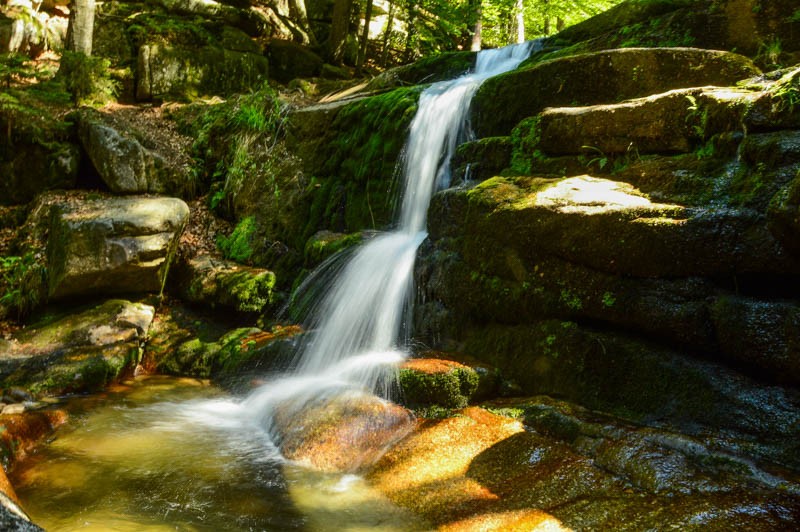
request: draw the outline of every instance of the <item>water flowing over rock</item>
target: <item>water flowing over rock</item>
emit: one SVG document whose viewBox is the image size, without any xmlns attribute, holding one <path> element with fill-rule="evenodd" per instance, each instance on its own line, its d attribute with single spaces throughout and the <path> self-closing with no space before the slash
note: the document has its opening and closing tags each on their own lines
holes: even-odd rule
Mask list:
<svg viewBox="0 0 800 532">
<path fill-rule="evenodd" d="M 51 207 L 51 221 L 47 251 L 49 271 L 49 293 L 52 298 L 61 298 L 69 296 L 141 292 L 159 292 L 162 288 L 177 241 L 189 214 L 189 209 L 183 201 L 173 198 L 110 198 L 60 202 Z"/>
<path fill-rule="evenodd" d="M 339 394 L 352 390 L 379 391 L 386 394 L 394 378 L 394 371 L 390 365 L 404 358 L 403 324 L 410 301 L 412 273 L 417 248 L 424 239 L 428 205 L 435 188 L 449 185 L 450 173 L 449 162 L 459 141 L 467 137 L 466 118 L 472 96 L 484 80 L 493 75 L 515 67 L 529 54 L 531 43 L 489 52 L 478 55 L 475 72 L 452 81 L 434 84 L 420 95 L 419 109 L 412 122 L 403 167 L 405 180 L 397 230 L 373 237 L 353 253 L 315 309 L 311 328 L 314 332 L 298 354 L 296 376 L 268 383 L 248 399 L 246 404 L 256 418 L 264 418 L 285 453 L 303 441 L 287 444 L 287 424 L 278 418 L 292 420 L 321 408 L 314 401 L 322 400 L 323 410 L 337 404 Z M 383 434 L 382 423 L 389 423 L 390 432 L 397 432 L 395 418 L 367 407 L 363 423 L 373 426 L 377 434 Z M 350 418 L 349 408 L 335 417 Z M 373 453 L 363 450 L 372 460 L 378 456 Z"/>
</svg>

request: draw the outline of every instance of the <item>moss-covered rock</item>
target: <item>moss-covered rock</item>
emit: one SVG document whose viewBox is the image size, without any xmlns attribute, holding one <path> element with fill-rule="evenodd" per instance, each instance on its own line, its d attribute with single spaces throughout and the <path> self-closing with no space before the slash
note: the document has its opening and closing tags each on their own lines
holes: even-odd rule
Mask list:
<svg viewBox="0 0 800 532">
<path fill-rule="evenodd" d="M 476 52 L 462 51 L 460 52 L 447 52 L 423 58 L 413 63 L 390 69 L 373 78 L 366 87 L 367 90 L 379 90 L 406 85 L 414 85 L 437 82 L 452 79 L 461 75 L 474 68 L 477 56 Z"/>
<path fill-rule="evenodd" d="M 472 112 L 475 130 L 479 137 L 501 135 L 507 135 L 521 118 L 536 115 L 547 107 L 606 104 L 680 88 L 710 85 L 730 85 L 760 72 L 748 59 L 735 54 L 687 48 L 654 48 L 650 49 L 623 49 L 576 55 L 540 63 L 497 76 L 486 81 L 478 91 L 473 101 Z"/>
<path fill-rule="evenodd" d="M 119 300 L 111 300 L 94 308 L 40 325 L 34 325 L 14 337 L 12 342 L 2 345 L 2 386 L 15 386 L 24 388 L 34 395 L 57 395 L 69 392 L 99 391 L 126 371 L 131 371 L 141 358 L 141 344 L 145 338 L 154 314 L 154 309 L 146 305 Z"/>
<path fill-rule="evenodd" d="M 453 159 L 454 177 L 472 181 L 473 180 L 481 181 L 497 175 L 503 170 L 511 166 L 512 151 L 513 145 L 510 137 L 488 137 L 476 141 L 466 142 L 459 146 Z"/>
<path fill-rule="evenodd" d="M 403 404 L 417 408 L 422 407 L 437 406 L 445 408 L 464 408 L 469 402 L 479 385 L 479 376 L 477 372 L 469 367 L 454 361 L 437 359 L 412 359 L 405 362 L 400 366 L 399 381 Z"/>
<path fill-rule="evenodd" d="M 244 266 L 236 263 L 203 255 L 192 259 L 180 265 L 175 273 L 176 277 L 175 288 L 181 297 L 187 301 L 206 305 L 212 308 L 227 308 L 238 312 L 259 313 L 264 311 L 275 302 L 273 291 L 276 279 L 275 274 L 269 270 Z"/>
<path fill-rule="evenodd" d="M 324 230 L 316 233 L 306 241 L 304 252 L 305 264 L 311 266 L 319 264 L 336 253 L 361 243 L 365 236 L 361 233 L 343 234 Z"/>
</svg>

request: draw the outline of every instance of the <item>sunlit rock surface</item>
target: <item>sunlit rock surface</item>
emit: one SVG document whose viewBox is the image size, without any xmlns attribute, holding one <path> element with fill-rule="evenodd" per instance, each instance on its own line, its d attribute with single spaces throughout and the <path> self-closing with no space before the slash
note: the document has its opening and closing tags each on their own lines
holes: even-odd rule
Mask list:
<svg viewBox="0 0 800 532">
<path fill-rule="evenodd" d="M 286 458 L 305 464 L 322 471 L 357 471 L 366 468 L 413 428 L 413 417 L 406 409 L 371 395 L 354 392 L 338 395 L 309 398 L 289 399 L 286 403 L 277 405 L 274 417 L 274 433 L 282 453 Z"/>
<path fill-rule="evenodd" d="M 146 292 L 159 292 L 162 288 L 180 234 L 189 216 L 189 209 L 182 200 L 174 198 L 105 198 L 58 202 L 51 207 L 50 226 L 47 248 L 50 298 L 61 298 L 74 296 Z"/>
<path fill-rule="evenodd" d="M 110 300 L 102 304 L 79 313 L 60 318 L 54 317 L 29 327 L 13 336 L 11 340 L 0 345 L 0 376 L 3 386 L 17 386 L 27 390 L 34 395 L 55 395 L 71 392 L 99 391 L 126 370 L 132 371 L 141 356 L 141 347 L 153 318 L 155 309 L 148 305 L 121 300 Z"/>
</svg>

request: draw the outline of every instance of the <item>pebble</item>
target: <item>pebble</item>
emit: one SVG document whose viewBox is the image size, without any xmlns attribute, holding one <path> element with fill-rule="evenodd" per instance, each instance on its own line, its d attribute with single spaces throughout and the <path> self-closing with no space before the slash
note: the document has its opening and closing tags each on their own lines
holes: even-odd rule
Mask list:
<svg viewBox="0 0 800 532">
<path fill-rule="evenodd" d="M 15 414 L 21 414 L 25 412 L 26 408 L 24 404 L 20 403 L 12 404 L 3 406 L 2 415 Z"/>
</svg>

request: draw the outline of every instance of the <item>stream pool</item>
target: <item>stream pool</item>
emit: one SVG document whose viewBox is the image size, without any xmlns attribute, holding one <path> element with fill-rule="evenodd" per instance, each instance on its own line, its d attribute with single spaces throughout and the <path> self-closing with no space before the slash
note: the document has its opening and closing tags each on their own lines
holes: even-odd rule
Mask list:
<svg viewBox="0 0 800 532">
<path fill-rule="evenodd" d="M 155 531 L 160 530 L 256 530 L 279 531 L 304 530 L 408 530 L 416 520 L 374 491 L 359 476 L 317 473 L 281 459 L 264 433 L 226 418 L 222 405 L 233 400 L 219 389 L 197 380 L 151 377 L 128 382 L 101 395 L 69 399 L 70 421 L 34 454 L 16 466 L 12 479 L 21 501 L 34 522 L 51 532 L 77 530 Z"/>
</svg>

